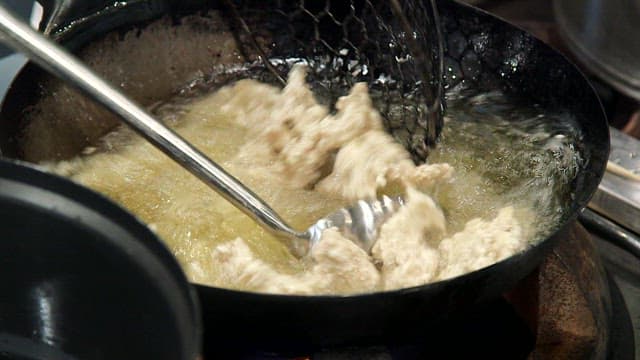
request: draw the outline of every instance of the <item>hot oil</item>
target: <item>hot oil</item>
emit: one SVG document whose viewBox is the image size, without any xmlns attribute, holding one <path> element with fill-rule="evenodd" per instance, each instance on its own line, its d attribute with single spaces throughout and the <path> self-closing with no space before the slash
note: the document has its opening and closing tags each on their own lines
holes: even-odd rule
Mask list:
<svg viewBox="0 0 640 360">
<path fill-rule="evenodd" d="M 451 183 L 442 185 L 435 191 L 435 198 L 446 213 L 450 232 L 458 231 L 472 218 L 493 216 L 498 209 L 507 205 L 513 205 L 520 209 L 532 210 L 519 213 L 521 223 L 533 225 L 531 243 L 544 238 L 557 228 L 568 212 L 573 196 L 571 185 L 584 162 L 576 146 L 581 141 L 579 132 L 568 114 L 550 114 L 535 106 L 524 106 L 512 102 L 501 93 L 472 94 L 467 91 L 449 94 L 447 120 L 438 146 L 427 159 L 431 163 L 447 162 L 454 167 L 456 174 Z"/>
<path fill-rule="evenodd" d="M 430 163 L 449 162 L 455 169 L 455 175 L 451 182 L 429 190 L 446 214 L 449 234 L 462 229 L 469 220 L 479 217 L 490 220 L 502 206 L 510 205 L 534 211 L 520 212 L 522 222 L 536 225 L 536 234 L 531 241 L 545 236 L 561 219 L 571 196 L 569 185 L 580 167 L 581 159 L 573 144 L 579 139 L 569 128 L 561 128 L 539 109 L 515 106 L 499 94 L 472 95 L 460 93 L 449 94 L 448 117 L 439 146 L 428 157 Z M 125 206 L 153 228 L 173 251 L 193 281 L 201 283 L 233 283 L 233 279 L 219 279 L 211 255 L 211 249 L 220 243 L 242 237 L 259 258 L 286 274 L 304 270 L 304 264 L 294 259 L 282 243 L 268 234 L 242 213 L 193 176 L 128 130 L 123 128 L 106 137 L 94 155 L 81 158 L 60 167 L 76 180 L 105 194 Z M 250 131 L 231 120 L 242 113 L 242 108 L 228 109 L 229 94 L 219 92 L 212 95 L 210 88 L 203 91 L 187 92 L 168 103 L 155 107 L 155 113 L 184 137 L 251 188 L 296 228 L 304 229 L 315 221 L 345 204 L 340 200 L 309 190 L 295 190 L 282 186 L 282 181 L 271 173 L 252 169 L 244 162 L 238 162 L 236 156 L 241 146 L 251 139 Z"/>
<path fill-rule="evenodd" d="M 295 260 L 286 247 L 208 187 L 128 129 L 123 127 L 105 137 L 99 147 L 92 154 L 59 166 L 58 171 L 65 168 L 74 179 L 110 197 L 130 210 L 157 232 L 173 251 L 193 281 L 204 283 L 232 282 L 216 278 L 216 265 L 212 262 L 211 249 L 220 243 L 242 237 L 261 260 L 265 261 L 278 270 L 287 273 L 302 271 L 305 264 Z M 251 136 L 247 129 L 232 121 L 235 111 L 221 111 L 229 99 L 223 92 L 190 98 L 179 97 L 170 103 L 157 106 L 153 112 L 181 135 L 249 187 L 269 204 L 296 229 L 305 229 L 318 219 L 345 205 L 341 201 L 311 190 L 299 190 L 283 187 L 280 179 L 270 172 L 248 168 L 235 158 L 242 145 L 248 142 Z"/>
</svg>

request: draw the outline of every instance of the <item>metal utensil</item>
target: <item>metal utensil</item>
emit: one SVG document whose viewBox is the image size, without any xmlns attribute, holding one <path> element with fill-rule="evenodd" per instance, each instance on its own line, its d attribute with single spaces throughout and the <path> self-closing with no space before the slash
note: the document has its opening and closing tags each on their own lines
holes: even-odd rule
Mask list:
<svg viewBox="0 0 640 360">
<path fill-rule="evenodd" d="M 385 197 L 374 201 L 360 201 L 352 207 L 341 209 L 317 222 L 304 232 L 294 230 L 268 205 L 249 189 L 239 181 L 173 131 L 165 126 L 146 111 L 129 99 L 117 89 L 102 79 L 79 60 L 11 14 L 4 6 L 0 5 L 0 32 L 3 36 L 2 40 L 17 51 L 25 53 L 28 57 L 61 79 L 83 90 L 85 94 L 115 113 L 127 124 L 147 140 L 175 161 L 200 179 L 267 230 L 280 238 L 287 240 L 291 251 L 298 256 L 304 256 L 315 243 L 319 241 L 323 230 L 332 227 L 337 227 L 365 251 L 369 251 L 375 242 L 379 224 L 392 212 L 402 204 L 401 199 Z"/>
</svg>

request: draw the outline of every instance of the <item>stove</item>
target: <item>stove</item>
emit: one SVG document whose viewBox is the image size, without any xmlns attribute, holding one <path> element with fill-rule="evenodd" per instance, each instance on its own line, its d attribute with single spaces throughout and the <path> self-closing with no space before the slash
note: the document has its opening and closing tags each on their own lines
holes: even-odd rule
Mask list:
<svg viewBox="0 0 640 360">
<path fill-rule="evenodd" d="M 640 170 L 640 120 L 640 106 L 638 101 L 620 93 L 603 80 L 593 76 L 594 85 L 599 93 L 611 122 L 612 148 L 610 159 L 613 164 L 589 207 L 567 231 L 563 240 L 547 257 L 538 269 L 522 281 L 511 291 L 500 298 L 449 318 L 427 331 L 401 344 L 378 344 L 326 349 L 309 349 L 293 352 L 286 349 L 254 349 L 249 344 L 243 349 L 206 348 L 204 358 L 285 359 L 416 359 L 430 357 L 440 358 L 571 359 L 632 359 L 640 355 L 640 220 L 640 181 L 633 180 Z M 551 1 L 529 0 L 466 0 L 525 28 L 571 57 L 571 52 L 556 28 L 551 11 Z M 0 99 L 14 75 L 25 62 L 24 56 L 3 54 L 0 50 Z M 23 11 L 27 17 L 31 7 L 25 5 Z M 13 1 L 22 6 L 25 1 Z"/>
</svg>

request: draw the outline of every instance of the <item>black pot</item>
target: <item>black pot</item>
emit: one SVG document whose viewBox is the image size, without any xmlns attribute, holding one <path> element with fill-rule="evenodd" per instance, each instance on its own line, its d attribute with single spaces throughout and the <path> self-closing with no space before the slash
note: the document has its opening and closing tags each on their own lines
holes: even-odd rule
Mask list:
<svg viewBox="0 0 640 360">
<path fill-rule="evenodd" d="M 201 330 L 199 309 L 195 294 L 169 250 L 141 223 L 128 213 L 101 196 L 71 182 L 16 163 L 0 161 L 0 221 L 2 232 L 0 249 L 0 357 L 15 359 L 193 359 L 200 354 Z"/>
<path fill-rule="evenodd" d="M 583 75 L 563 57 L 525 32 L 474 8 L 444 0 L 439 2 L 446 42 L 447 86 L 454 86 L 462 80 L 483 91 L 500 90 L 512 98 L 539 105 L 549 112 L 570 113 L 575 120 L 572 124 L 583 135 L 579 147 L 586 162 L 573 184 L 575 196 L 566 210 L 565 221 L 545 240 L 520 253 L 484 269 L 445 281 L 402 290 L 350 296 L 292 296 L 259 294 L 195 285 L 202 308 L 205 352 L 214 353 L 222 348 L 252 346 L 270 349 L 286 348 L 291 349 L 333 345 L 406 340 L 450 314 L 501 294 L 533 270 L 556 241 L 562 241 L 564 229 L 572 223 L 595 191 L 604 172 L 609 150 L 608 128 L 599 100 Z M 129 1 L 118 6 L 105 6 L 113 1 L 82 2 L 60 1 L 62 7 L 46 4 L 46 21 L 42 28 L 57 40 L 79 54 L 106 78 L 122 86 L 127 93 L 145 106 L 168 98 L 176 88 L 190 80 L 193 73 L 199 70 L 208 73 L 219 54 L 215 48 L 199 48 L 194 44 L 206 41 L 218 29 L 206 10 L 220 10 L 225 15 L 225 8 L 215 1 L 152 1 Z M 30 161 L 54 160 L 73 156 L 117 123 L 117 119 L 73 92 L 64 89 L 34 65 L 27 65 L 16 78 L 2 108 L 0 147 L 5 155 Z M 39 122 L 35 128 L 44 129 L 34 141 L 25 141 L 24 132 L 33 122 Z M 132 55 L 140 53 L 148 54 L 148 58 Z M 181 46 L 166 46 L 170 42 Z M 50 106 L 33 107 L 45 103 Z"/>
</svg>

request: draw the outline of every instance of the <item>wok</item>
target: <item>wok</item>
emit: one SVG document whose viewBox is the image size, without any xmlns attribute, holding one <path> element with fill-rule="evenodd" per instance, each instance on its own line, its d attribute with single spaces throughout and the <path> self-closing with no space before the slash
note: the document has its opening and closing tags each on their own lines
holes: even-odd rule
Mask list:
<svg viewBox="0 0 640 360">
<path fill-rule="evenodd" d="M 599 100 L 583 75 L 562 56 L 525 32 L 477 9 L 458 3 L 444 0 L 438 2 L 445 39 L 445 79 L 449 89 L 462 81 L 480 91 L 500 90 L 513 99 L 529 104 L 536 104 L 550 113 L 570 113 L 581 135 L 580 150 L 586 162 L 572 184 L 574 193 L 562 225 L 552 231 L 549 237 L 524 251 L 487 268 L 445 281 L 402 290 L 349 296 L 304 296 L 270 295 L 214 288 L 195 284 L 202 309 L 205 353 L 224 347 L 252 345 L 270 349 L 291 349 L 340 344 L 403 341 L 454 312 L 499 296 L 532 271 L 555 242 L 562 241 L 566 229 L 594 193 L 604 172 L 609 146 L 608 127 Z M 221 64 L 241 61 L 252 54 L 226 54 L 210 44 L 220 44 L 220 34 L 227 30 L 219 22 L 230 18 L 222 4 L 212 1 L 181 1 L 161 0 L 116 2 L 106 1 L 42 0 L 46 15 L 40 29 L 81 57 L 103 76 L 110 80 L 143 105 L 150 106 L 169 97 L 200 74 L 213 74 Z M 28 63 L 15 79 L 2 106 L 0 148 L 4 156 L 34 162 L 70 158 L 120 122 L 105 111 L 50 77 L 36 66 Z M 189 89 L 196 92 L 201 84 L 194 82 Z M 211 10 L 222 12 L 222 17 L 212 16 Z M 268 22 L 255 28 L 269 29 Z M 243 35 L 233 34 L 238 42 Z M 418 158 L 421 152 L 411 149 Z"/>
</svg>

